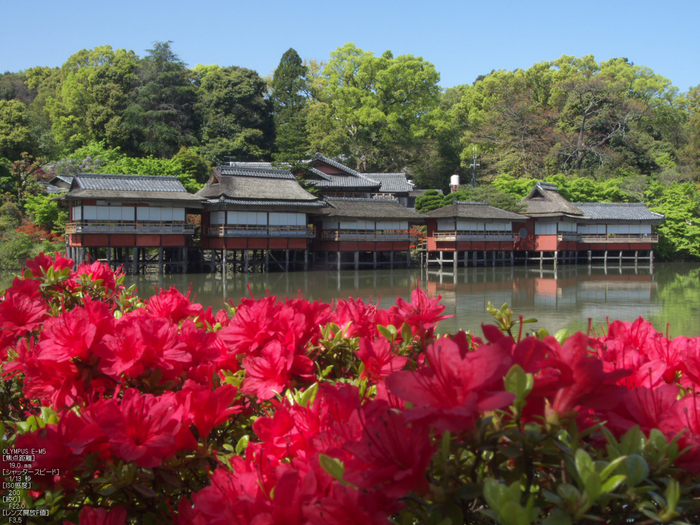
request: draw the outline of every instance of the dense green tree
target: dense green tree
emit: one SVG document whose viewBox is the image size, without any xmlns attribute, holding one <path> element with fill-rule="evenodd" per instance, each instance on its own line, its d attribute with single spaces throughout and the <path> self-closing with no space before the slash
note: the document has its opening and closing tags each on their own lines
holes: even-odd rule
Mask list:
<svg viewBox="0 0 700 525">
<path fill-rule="evenodd" d="M 46 106 L 49 99 L 55 96 L 59 86 L 62 72 L 60 68 L 36 67 L 26 70 L 26 84 L 36 95 L 30 105 L 28 113 L 32 137 L 40 156 L 48 158 L 57 158 L 60 152 L 60 147 L 55 140 L 51 118 L 46 110 Z"/>
<path fill-rule="evenodd" d="M 27 76 L 25 72 L 14 73 L 10 72 L 6 72 L 0 75 L 0 100 L 11 100 L 15 99 L 21 101 L 26 105 L 30 105 L 36 95 L 36 91 L 29 88 L 26 82 Z"/>
<path fill-rule="evenodd" d="M 282 57 L 273 75 L 270 98 L 273 104 L 275 128 L 275 152 L 273 156 L 276 161 L 291 164 L 296 164 L 303 159 L 308 158 L 310 145 L 308 138 L 306 114 L 305 110 L 308 99 L 308 89 L 306 79 L 308 69 L 294 49 L 290 48 Z"/>
<path fill-rule="evenodd" d="M 269 159 L 274 140 L 274 125 L 272 115 L 272 105 L 266 97 L 267 84 L 255 71 L 234 66 L 223 68 L 211 68 L 202 75 L 198 90 L 198 113 L 202 123 L 201 130 L 202 154 L 206 160 L 212 163 L 223 160 L 228 156 L 241 160 L 260 160 Z"/>
<path fill-rule="evenodd" d="M 191 148 L 187 148 L 183 146 L 174 157 L 174 158 L 182 167 L 183 174 L 187 174 L 198 184 L 202 185 L 206 184 L 211 172 L 211 167 L 198 152 Z"/>
<path fill-rule="evenodd" d="M 349 43 L 330 54 L 331 58 L 322 71 L 326 86 L 320 93 L 320 103 L 327 104 L 324 112 L 330 113 L 333 125 L 342 130 L 344 137 L 343 152 L 360 171 L 380 170 L 397 171 L 414 161 L 421 153 L 420 145 L 428 130 L 427 116 L 438 107 L 440 90 L 438 85 L 439 75 L 432 64 L 419 57 L 404 55 L 394 58 L 390 50 L 377 58 L 370 52 L 365 52 Z M 312 129 L 318 122 L 310 118 L 309 122 L 312 147 L 318 143 L 324 132 L 319 133 Z M 327 126 L 329 122 L 320 122 L 321 126 Z"/>
<path fill-rule="evenodd" d="M 108 45 L 89 50 L 84 49 L 70 57 L 62 66 L 60 83 L 54 96 L 47 99 L 46 110 L 52 121 L 54 136 L 61 147 L 67 151 L 72 151 L 93 141 L 105 140 L 109 146 L 114 147 L 128 144 L 129 134 L 123 120 L 123 114 L 129 102 L 129 94 L 138 81 L 136 74 L 138 59 L 134 52 L 121 49 L 114 51 Z"/>
<path fill-rule="evenodd" d="M 171 49 L 169 42 L 155 42 L 153 47 L 141 61 L 137 70 L 137 74 L 141 84 L 133 92 L 133 99 L 124 113 L 124 124 L 131 134 L 129 151 L 160 157 L 171 157 L 184 145 L 195 144 L 194 127 L 194 107 L 196 100 L 196 89 L 189 78 L 186 66 Z"/>
<path fill-rule="evenodd" d="M 4 169 L 0 169 L 0 192 L 19 206 L 22 211 L 28 197 L 43 191 L 39 183 L 46 178 L 43 168 L 45 162 L 41 159 L 36 159 L 26 153 L 22 153 L 21 158 L 11 163 Z"/>
<path fill-rule="evenodd" d="M 32 137 L 27 105 L 18 100 L 15 99 L 11 100 L 0 100 L 0 158 L 5 157 L 11 160 L 19 160 L 23 152 L 34 152 L 34 144 Z"/>
</svg>

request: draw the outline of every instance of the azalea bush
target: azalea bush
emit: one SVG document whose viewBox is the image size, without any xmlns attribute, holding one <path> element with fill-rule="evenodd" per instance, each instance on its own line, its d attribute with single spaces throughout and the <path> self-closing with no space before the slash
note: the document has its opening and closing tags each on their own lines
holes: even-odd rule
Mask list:
<svg viewBox="0 0 700 525">
<path fill-rule="evenodd" d="M 3 440 L 3 509 L 16 523 L 111 524 L 137 523 L 289 525 L 498 523 L 506 525 L 595 523 L 696 523 L 699 515 L 697 476 L 700 471 L 700 427 L 696 386 L 700 380 L 700 338 L 667 338 L 642 319 L 632 323 L 613 321 L 599 333 L 523 334 L 526 323 L 507 308 L 491 309 L 495 325 L 483 326 L 479 333 L 435 334 L 445 308 L 420 290 L 386 309 L 353 298 L 329 304 L 302 299 L 247 298 L 216 313 L 172 287 L 144 301 L 122 285 L 124 275 L 98 263 L 75 265 L 69 258 L 41 256 L 31 260 L 0 300 L 1 411 Z"/>
</svg>

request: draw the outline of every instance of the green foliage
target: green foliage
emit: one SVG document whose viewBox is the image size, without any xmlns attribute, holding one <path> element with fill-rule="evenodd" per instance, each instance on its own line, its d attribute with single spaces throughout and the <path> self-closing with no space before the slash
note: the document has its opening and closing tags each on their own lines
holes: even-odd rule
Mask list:
<svg viewBox="0 0 700 525">
<path fill-rule="evenodd" d="M 267 84 L 256 72 L 248 69 L 233 66 L 224 68 L 214 67 L 202 72 L 203 76 L 199 79 L 197 111 L 202 122 L 201 130 L 202 154 L 205 159 L 212 163 L 224 161 L 224 157 L 230 156 L 240 160 L 262 160 L 268 158 L 273 145 L 274 127 L 272 116 L 272 104 L 265 97 L 267 90 Z"/>
<path fill-rule="evenodd" d="M 153 49 L 148 50 L 148 55 L 142 59 L 137 70 L 137 74 L 141 84 L 134 91 L 133 99 L 124 112 L 124 124 L 131 134 L 129 146 L 133 152 L 163 158 L 173 156 L 182 145 L 190 145 L 195 142 L 194 131 L 194 107 L 197 96 L 196 89 L 189 79 L 187 70 L 185 65 L 172 50 L 169 42 L 155 42 Z"/>
<path fill-rule="evenodd" d="M 32 138 L 27 106 L 22 102 L 16 99 L 7 101 L 0 99 L 0 158 L 5 157 L 11 160 L 19 160 L 23 152 L 32 152 L 34 149 L 34 144 Z"/>
<path fill-rule="evenodd" d="M 129 102 L 129 95 L 138 82 L 136 74 L 138 59 L 134 52 L 123 49 L 113 51 L 111 46 L 107 45 L 88 50 L 84 49 L 73 55 L 61 67 L 60 81 L 54 96 L 50 96 L 46 101 L 46 111 L 51 119 L 54 136 L 60 146 L 66 151 L 70 152 L 93 141 L 104 140 L 109 147 L 126 146 L 129 142 L 129 132 L 124 125 L 123 114 Z"/>
<path fill-rule="evenodd" d="M 48 231 L 61 235 L 65 232 L 65 226 L 68 219 L 68 211 L 63 208 L 59 208 L 57 201 L 51 200 L 53 196 L 41 193 L 27 197 L 25 207 L 25 211 L 34 224 L 43 228 Z"/>
<path fill-rule="evenodd" d="M 420 213 L 422 213 L 436 209 L 444 206 L 443 201 L 443 195 L 441 195 L 435 190 L 427 190 L 424 194 L 416 198 L 415 205 L 415 210 Z"/>
<path fill-rule="evenodd" d="M 182 146 L 174 158 L 174 160 L 178 161 L 182 168 L 183 175 L 188 175 L 190 179 L 199 185 L 204 185 L 208 180 L 211 170 L 211 166 L 200 156 L 196 150 Z"/>
<path fill-rule="evenodd" d="M 308 70 L 295 50 L 291 48 L 283 54 L 278 66 L 275 70 L 272 81 L 270 98 L 273 104 L 275 128 L 275 145 L 276 151 L 273 156 L 275 161 L 295 164 L 308 157 L 310 145 L 308 139 L 306 111 L 308 89 L 306 79 Z"/>
<path fill-rule="evenodd" d="M 332 122 L 320 122 L 321 126 L 330 125 L 343 131 L 343 149 L 360 171 L 381 170 L 400 170 L 420 154 L 418 147 L 427 131 L 427 115 L 438 106 L 440 89 L 438 85 L 439 75 L 432 64 L 412 55 L 404 55 L 394 58 L 389 50 L 379 57 L 358 48 L 350 42 L 331 53 L 331 58 L 322 71 L 324 87 L 317 100 L 327 105 L 325 111 L 332 115 Z M 317 144 L 324 131 L 313 130 L 318 120 L 310 118 L 312 148 Z"/>
<path fill-rule="evenodd" d="M 13 231 L 7 231 L 1 233 L 0 252 L 0 271 L 16 271 L 22 268 L 27 260 L 33 257 L 35 245 L 29 235 L 25 233 L 20 233 Z"/>
</svg>

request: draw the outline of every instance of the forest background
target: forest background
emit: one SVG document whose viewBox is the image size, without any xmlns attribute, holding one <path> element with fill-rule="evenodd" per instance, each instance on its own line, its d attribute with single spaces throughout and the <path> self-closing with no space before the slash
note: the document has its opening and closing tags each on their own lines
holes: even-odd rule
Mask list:
<svg viewBox="0 0 700 525">
<path fill-rule="evenodd" d="M 176 55 L 171 42 L 156 42 L 143 58 L 131 51 L 104 46 L 77 51 L 59 68 L 37 67 L 0 75 L 0 269 L 11 269 L 39 250 L 58 244 L 67 218 L 41 185 L 56 175 L 82 172 L 176 175 L 190 192 L 203 186 L 214 164 L 228 160 L 250 161 L 263 160 L 301 167 L 317 151 L 363 172 L 406 172 L 418 188 L 447 189 L 450 175 L 461 174 L 464 190 L 445 197 L 430 192 L 416 204 L 419 211 L 448 204 L 452 199 L 485 201 L 512 210 L 538 179 L 556 183 L 563 195 L 573 202 L 642 202 L 667 218 L 660 228 L 659 256 L 668 260 L 700 259 L 700 85 L 681 93 L 668 79 L 623 57 L 599 62 L 592 56 L 565 56 L 513 71 L 495 70 L 467 84 L 445 89 L 440 87 L 440 75 L 432 63 L 412 55 L 394 56 L 389 50 L 378 56 L 348 43 L 332 52 L 327 62 L 303 61 L 292 48 L 283 55 L 273 75 L 265 79 L 253 70 L 235 66 L 198 65 L 191 69 Z M 475 189 L 470 187 L 474 154 L 479 162 Z"/>
</svg>

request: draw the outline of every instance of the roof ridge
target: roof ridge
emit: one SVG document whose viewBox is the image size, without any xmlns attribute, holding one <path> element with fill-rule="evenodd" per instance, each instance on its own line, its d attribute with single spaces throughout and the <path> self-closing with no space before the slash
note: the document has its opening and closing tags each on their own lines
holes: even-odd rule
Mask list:
<svg viewBox="0 0 700 525">
<path fill-rule="evenodd" d="M 389 199 L 381 198 L 383 199 L 365 198 L 341 197 L 330 197 L 329 196 L 325 197 L 325 201 L 342 201 L 365 202 L 399 202 L 398 199 Z"/>
<path fill-rule="evenodd" d="M 458 204 L 477 205 L 483 205 L 488 206 L 488 203 L 485 201 L 480 202 L 462 201 L 454 201 L 453 204 Z"/>
<path fill-rule="evenodd" d="M 132 177 L 145 178 L 157 180 L 177 180 L 177 176 L 157 175 L 128 174 L 110 174 L 88 173 L 79 173 L 71 177 L 97 177 L 104 178 L 108 177 L 117 178 L 127 178 Z"/>
<path fill-rule="evenodd" d="M 341 163 L 323 155 L 317 152 L 315 156 L 311 159 L 310 163 L 314 160 L 320 160 L 347 173 L 354 175 L 359 175 L 359 172 Z"/>
</svg>

